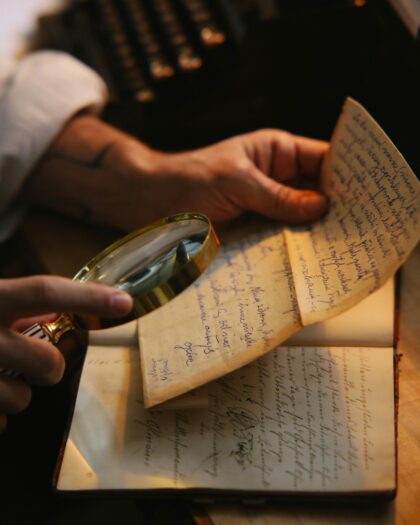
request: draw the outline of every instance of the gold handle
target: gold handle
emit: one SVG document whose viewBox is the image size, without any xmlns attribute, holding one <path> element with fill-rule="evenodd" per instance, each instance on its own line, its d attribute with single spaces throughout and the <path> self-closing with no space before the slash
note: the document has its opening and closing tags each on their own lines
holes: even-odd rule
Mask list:
<svg viewBox="0 0 420 525">
<path fill-rule="evenodd" d="M 22 333 L 25 335 L 42 339 L 48 339 L 52 343 L 56 345 L 64 334 L 70 330 L 74 330 L 76 327 L 73 319 L 69 314 L 63 313 L 55 321 L 47 323 L 35 324 Z"/>
<path fill-rule="evenodd" d="M 68 375 L 81 360 L 84 356 L 87 345 L 87 337 L 86 332 L 80 329 L 71 315 L 63 313 L 55 321 L 47 323 L 34 324 L 24 331 L 22 334 L 29 337 L 45 340 L 57 346 L 65 358 L 66 364 L 66 370 L 65 374 Z M 20 373 L 9 369 L 0 368 L 0 374 L 15 378 L 21 375 Z"/>
</svg>

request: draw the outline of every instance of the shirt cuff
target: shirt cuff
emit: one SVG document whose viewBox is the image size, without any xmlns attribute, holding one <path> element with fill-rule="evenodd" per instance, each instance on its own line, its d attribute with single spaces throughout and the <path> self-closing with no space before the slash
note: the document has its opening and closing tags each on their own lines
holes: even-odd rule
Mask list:
<svg viewBox="0 0 420 525">
<path fill-rule="evenodd" d="M 2 215 L 6 213 L 28 174 L 69 119 L 80 110 L 86 109 L 95 114 L 99 113 L 107 101 L 108 95 L 105 83 L 95 72 L 74 58 L 64 53 L 53 51 L 43 51 L 29 55 L 22 60 L 4 86 L 0 96 L 0 232 L 2 228 Z"/>
</svg>

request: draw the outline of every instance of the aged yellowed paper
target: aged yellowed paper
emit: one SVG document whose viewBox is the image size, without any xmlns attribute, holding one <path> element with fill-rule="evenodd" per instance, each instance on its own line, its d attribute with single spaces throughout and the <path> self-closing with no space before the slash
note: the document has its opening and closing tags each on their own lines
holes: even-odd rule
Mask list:
<svg viewBox="0 0 420 525">
<path fill-rule="evenodd" d="M 237 227 L 230 237 L 224 238 L 220 252 L 214 264 L 193 286 L 161 309 L 142 318 L 139 323 L 139 342 L 143 374 L 144 393 L 146 406 L 152 406 L 206 383 L 252 361 L 271 350 L 301 327 L 299 318 L 287 251 L 279 225 L 257 222 Z"/>
<path fill-rule="evenodd" d="M 330 149 L 325 159 L 322 176 L 324 189 L 330 200 L 330 210 L 326 218 L 308 227 L 286 230 L 285 234 L 294 280 L 301 319 L 304 325 L 327 319 L 346 310 L 383 285 L 401 265 L 418 242 L 420 231 L 420 184 L 405 160 L 379 126 L 357 102 L 347 99 L 333 136 Z"/>
<path fill-rule="evenodd" d="M 57 488 L 63 490 L 137 489 L 146 490 L 195 488 L 246 491 L 331 493 L 390 491 L 395 489 L 395 460 L 393 347 L 382 348 L 281 347 L 241 369 L 209 385 L 209 407 L 198 410 L 151 411 L 144 408 L 138 373 L 139 357 L 137 347 L 92 347 L 88 350 L 69 437 L 67 442 Z"/>
<path fill-rule="evenodd" d="M 360 105 L 349 98 L 345 105 L 332 138 L 331 147 L 323 165 L 323 186 L 331 201 L 331 209 L 324 219 L 308 227 L 283 230 L 277 225 L 262 223 L 235 229 L 231 238 L 225 239 L 216 263 L 195 285 L 162 309 L 142 318 L 139 323 L 139 343 L 143 374 L 144 396 L 146 407 L 153 406 L 224 375 L 250 362 L 274 348 L 303 326 L 327 319 L 348 309 L 379 288 L 400 266 L 419 240 L 419 183 L 408 165 L 382 130 Z"/>
</svg>

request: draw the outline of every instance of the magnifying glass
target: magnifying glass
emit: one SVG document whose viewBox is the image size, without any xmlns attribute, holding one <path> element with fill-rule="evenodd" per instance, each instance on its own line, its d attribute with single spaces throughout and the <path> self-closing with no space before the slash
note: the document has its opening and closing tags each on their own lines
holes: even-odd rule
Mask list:
<svg viewBox="0 0 420 525">
<path fill-rule="evenodd" d="M 75 275 L 74 280 L 85 282 L 92 282 L 114 286 L 130 294 L 133 299 L 133 307 L 130 313 L 122 318 L 106 318 L 90 315 L 61 314 L 56 321 L 32 326 L 23 333 L 29 336 L 48 340 L 60 348 L 66 360 L 67 367 L 71 364 L 73 369 L 76 362 L 75 342 L 79 348 L 87 343 L 87 330 L 106 328 L 118 325 L 140 317 L 158 308 L 171 300 L 184 290 L 204 272 L 216 255 L 219 241 L 210 221 L 206 216 L 196 213 L 184 213 L 168 217 L 134 232 L 117 241 L 91 260 Z"/>
</svg>

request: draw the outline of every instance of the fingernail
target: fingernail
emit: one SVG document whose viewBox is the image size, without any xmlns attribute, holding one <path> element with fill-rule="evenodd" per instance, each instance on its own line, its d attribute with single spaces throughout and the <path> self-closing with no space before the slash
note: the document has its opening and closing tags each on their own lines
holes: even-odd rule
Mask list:
<svg viewBox="0 0 420 525">
<path fill-rule="evenodd" d="M 328 204 L 328 200 L 326 196 L 322 195 L 318 195 L 320 196 L 314 197 L 315 196 L 305 198 L 302 203 L 304 210 L 309 213 L 319 214 L 323 213 L 326 209 Z"/>
<path fill-rule="evenodd" d="M 110 302 L 112 313 L 116 315 L 123 315 L 128 313 L 131 309 L 133 305 L 133 301 L 130 295 L 126 293 L 122 292 L 118 292 L 111 295 Z"/>
</svg>

